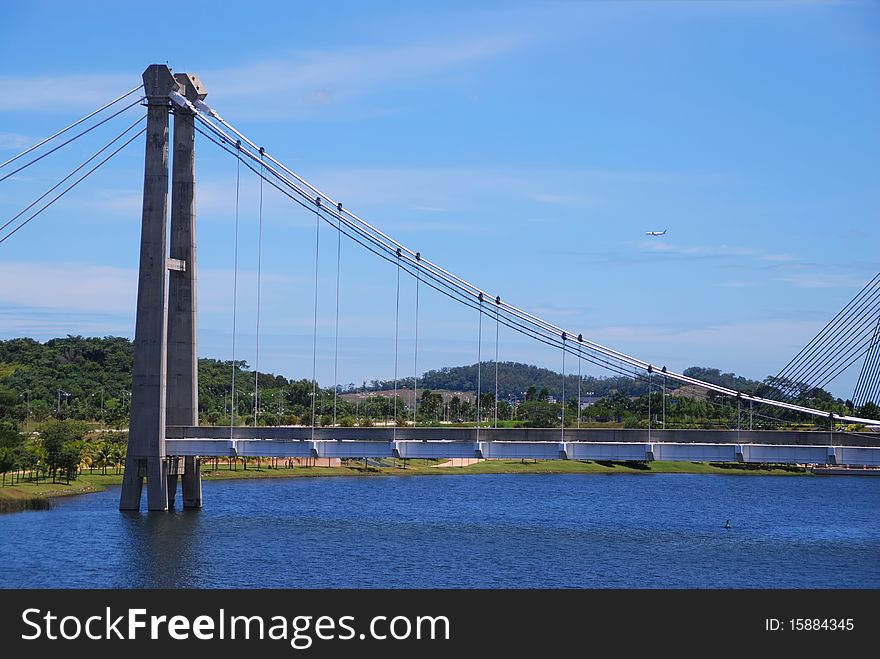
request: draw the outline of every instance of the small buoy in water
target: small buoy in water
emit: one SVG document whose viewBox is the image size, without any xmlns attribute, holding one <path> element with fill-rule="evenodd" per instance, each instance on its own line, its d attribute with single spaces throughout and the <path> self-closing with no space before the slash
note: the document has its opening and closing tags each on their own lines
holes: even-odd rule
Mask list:
<svg viewBox="0 0 880 659">
<path fill-rule="evenodd" d="M 724 527 L 725 529 L 729 529 L 731 528 L 730 519 L 726 520 Z"/>
</svg>

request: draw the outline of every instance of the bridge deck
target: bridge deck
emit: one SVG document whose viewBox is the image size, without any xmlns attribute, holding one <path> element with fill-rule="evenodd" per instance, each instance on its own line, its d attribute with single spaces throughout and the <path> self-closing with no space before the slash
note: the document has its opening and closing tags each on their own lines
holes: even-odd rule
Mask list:
<svg viewBox="0 0 880 659">
<path fill-rule="evenodd" d="M 200 427 L 168 427 L 166 434 L 166 454 L 181 456 L 376 458 L 453 458 L 457 457 L 645 461 L 658 460 L 704 462 L 734 462 L 880 466 L 880 436 L 870 434 L 776 431 L 714 431 L 692 430 L 651 431 L 650 438 L 647 430 L 566 429 L 564 436 L 559 429 L 480 429 L 479 438 L 476 428 L 327 428 L 289 427 L 256 428 Z"/>
<path fill-rule="evenodd" d="M 827 445 L 876 447 L 880 445 L 880 432 L 852 432 L 786 431 L 708 430 L 650 430 L 642 429 L 566 428 L 563 435 L 561 429 L 525 428 L 486 428 L 460 427 L 330 427 L 313 428 L 304 426 L 250 427 L 208 426 L 167 426 L 166 439 L 298 440 L 403 441 L 455 441 L 596 442 L 627 442 L 741 444 Z"/>
</svg>

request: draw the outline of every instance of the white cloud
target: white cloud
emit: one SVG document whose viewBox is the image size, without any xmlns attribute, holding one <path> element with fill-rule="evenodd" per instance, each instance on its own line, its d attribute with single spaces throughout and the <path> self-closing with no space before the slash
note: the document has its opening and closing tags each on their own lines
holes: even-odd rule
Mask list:
<svg viewBox="0 0 880 659">
<path fill-rule="evenodd" d="M 363 109 L 346 105 L 349 101 L 401 82 L 422 81 L 463 66 L 501 56 L 523 46 L 528 40 L 520 33 L 503 33 L 476 37 L 450 38 L 385 46 L 346 47 L 335 50 L 312 50 L 231 68 L 202 72 L 201 77 L 209 91 L 209 104 L 213 98 L 222 114 L 224 108 L 235 107 L 235 116 L 259 116 L 263 118 L 322 117 L 330 107 L 341 106 L 348 113 L 363 113 Z M 254 102 L 254 98 L 265 98 L 266 102 Z"/>
<path fill-rule="evenodd" d="M 799 257 L 792 254 L 773 252 L 766 252 L 760 249 L 723 244 L 713 245 L 684 245 L 661 238 L 654 240 L 640 242 L 638 246 L 644 252 L 667 255 L 675 257 L 695 259 L 745 259 L 765 264 L 761 266 L 777 273 L 798 272 L 808 266 L 799 261 Z M 811 279 L 800 274 L 775 276 L 775 280 L 806 286 Z M 828 286 L 845 285 L 854 280 L 841 275 L 824 277 Z M 748 282 L 737 280 L 719 284 L 728 287 L 754 286 L 754 282 Z"/>
<path fill-rule="evenodd" d="M 134 316 L 137 291 L 137 269 L 95 265 L 86 263 L 68 262 L 0 261 L 0 282 L 5 283 L 0 289 L 0 307 L 20 307 L 26 315 L 71 312 Z M 199 310 L 208 313 L 232 313 L 233 272 L 229 270 L 199 268 Z M 285 292 L 302 285 L 306 278 L 297 278 L 264 271 L 261 277 L 264 304 L 272 304 L 274 295 L 283 296 Z M 254 297 L 250 292 L 256 289 L 257 276 L 255 271 L 240 269 L 238 273 L 239 309 L 253 307 Z"/>
<path fill-rule="evenodd" d="M 815 289 L 840 288 L 845 288 L 857 290 L 864 286 L 865 282 L 852 275 L 841 273 L 833 273 L 825 272 L 818 269 L 814 271 L 795 272 L 778 278 L 779 281 L 792 284 L 800 288 Z"/>
<path fill-rule="evenodd" d="M 476 62 L 499 57 L 523 46 L 528 40 L 520 33 L 507 33 L 469 37 L 451 37 L 428 41 L 414 41 L 388 46 L 366 46 L 296 52 L 231 68 L 198 71 L 209 92 L 209 103 L 215 101 L 220 112 L 228 111 L 236 117 L 255 116 L 262 118 L 326 118 L 328 109 L 339 108 L 349 115 L 374 115 L 377 108 L 357 108 L 351 101 L 398 83 L 431 80 L 444 73 Z M 0 95 L 0 111 L 64 112 L 94 108 L 130 89 L 141 81 L 139 75 L 95 74 L 0 76 L 0 86 L 5 89 L 14 89 L 16 93 Z M 51 90 L 51 102 L 47 102 L 46 90 Z"/>
<path fill-rule="evenodd" d="M 89 208 L 101 211 L 105 211 L 111 214 L 122 214 L 127 217 L 138 216 L 142 209 L 143 192 L 139 190 L 103 188 L 86 198 L 82 203 Z"/>
<path fill-rule="evenodd" d="M 30 136 L 14 133 L 0 133 L 0 149 L 5 150 L 13 150 L 18 151 L 29 147 L 39 142 L 39 139 Z"/>
<path fill-rule="evenodd" d="M 579 200 L 571 195 L 541 192 L 534 195 L 533 200 L 539 203 L 550 205 L 568 205 Z"/>
<path fill-rule="evenodd" d="M 589 338 L 645 360 L 679 369 L 698 364 L 710 365 L 756 378 L 762 378 L 782 367 L 822 327 L 822 321 L 793 318 L 724 323 L 709 323 L 691 326 L 672 324 L 628 325 L 597 327 L 591 331 Z M 763 337 L 757 342 L 755 337 Z"/>
<path fill-rule="evenodd" d="M 0 280 L 5 284 L 0 289 L 0 305 L 11 305 L 30 308 L 42 308 L 63 311 L 111 313 L 132 313 L 136 296 L 137 270 L 81 263 L 9 261 L 0 261 Z"/>
<path fill-rule="evenodd" d="M 497 194 L 543 205 L 570 206 L 582 206 L 591 202 L 588 196 L 571 194 L 567 190 L 589 190 L 599 188 L 606 173 L 598 170 L 542 168 L 538 173 L 526 167 L 493 167 L 454 166 L 450 167 L 372 167 L 338 168 L 298 173 L 332 196 L 343 201 L 353 200 L 362 206 L 394 203 L 421 212 L 452 213 L 463 205 L 470 206 L 476 201 L 483 205 L 485 197 Z"/>
<path fill-rule="evenodd" d="M 657 240 L 640 242 L 639 247 L 644 251 L 668 254 L 678 256 L 702 258 L 731 257 L 752 257 L 761 258 L 761 253 L 754 249 L 721 244 L 708 246 L 695 245 L 687 246 L 665 240 L 660 236 Z"/>
<path fill-rule="evenodd" d="M 112 74 L 74 74 L 70 75 L 44 76 L 27 75 L 27 76 L 0 75 L 0 88 L 16 91 L 0 95 L 0 111 L 21 111 L 55 113 L 63 113 L 97 108 L 132 88 L 141 82 L 140 76 Z"/>
<path fill-rule="evenodd" d="M 758 285 L 758 283 L 754 281 L 736 280 L 733 281 L 729 281 L 718 283 L 717 286 L 727 288 L 749 288 L 754 287 Z"/>
</svg>

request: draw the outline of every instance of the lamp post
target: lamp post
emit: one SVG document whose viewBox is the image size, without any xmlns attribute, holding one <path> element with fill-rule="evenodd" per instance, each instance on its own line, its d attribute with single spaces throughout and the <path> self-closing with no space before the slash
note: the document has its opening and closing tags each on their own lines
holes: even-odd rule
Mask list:
<svg viewBox="0 0 880 659">
<path fill-rule="evenodd" d="M 102 385 L 100 388 L 100 420 L 103 421 L 104 409 L 104 388 Z M 89 396 L 91 397 L 95 395 L 95 391 Z"/>
<path fill-rule="evenodd" d="M 667 378 L 664 372 L 663 381 L 663 396 L 662 400 L 663 406 L 662 410 L 663 420 L 663 428 L 665 431 L 666 427 L 666 386 Z"/>
<path fill-rule="evenodd" d="M 29 434 L 29 429 L 30 407 L 30 390 L 28 389 L 23 393 L 19 396 L 26 396 L 26 434 Z"/>
<path fill-rule="evenodd" d="M 61 397 L 63 396 L 67 398 L 67 402 L 69 405 L 69 398 L 71 394 L 60 389 L 58 391 L 56 413 L 60 415 Z"/>
</svg>

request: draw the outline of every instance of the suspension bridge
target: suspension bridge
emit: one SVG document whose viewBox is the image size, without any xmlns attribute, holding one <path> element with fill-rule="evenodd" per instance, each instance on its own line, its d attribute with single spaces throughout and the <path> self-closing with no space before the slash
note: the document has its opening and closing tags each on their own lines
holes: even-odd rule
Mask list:
<svg viewBox="0 0 880 659">
<path fill-rule="evenodd" d="M 207 92 L 196 74 L 174 73 L 165 65 L 150 65 L 139 86 L 0 165 L 15 168 L 0 177 L 0 182 L 136 105 L 145 104 L 147 113 L 0 228 L 1 245 L 135 140 L 145 135 L 144 177 L 129 443 L 119 509 L 140 510 L 145 479 L 149 511 L 173 510 L 180 479 L 184 509 L 202 507 L 200 459 L 218 457 L 441 458 L 514 458 L 637 461 L 663 460 L 880 466 L 879 420 L 855 415 L 837 415 L 797 403 L 790 387 L 780 387 L 781 395 L 759 396 L 704 381 L 620 352 L 517 307 L 496 293 L 486 291 L 400 243 L 323 192 L 243 134 L 206 102 Z M 318 425 L 315 416 L 317 350 L 312 350 L 312 411 L 310 427 L 237 426 L 234 404 L 229 426 L 199 426 L 198 411 L 196 211 L 196 133 L 236 160 L 236 237 L 238 230 L 238 187 L 243 167 L 273 189 L 314 216 L 316 230 L 314 342 L 317 338 L 318 243 L 321 225 L 336 231 L 338 251 L 343 236 L 396 270 L 396 291 L 393 427 L 369 428 Z M 582 364 L 646 382 L 650 391 L 671 382 L 737 401 L 737 428 L 728 431 L 653 429 L 649 407 L 647 429 L 634 430 L 563 427 L 554 429 L 497 427 L 497 369 L 494 413 L 481 409 L 484 330 L 495 334 L 495 369 L 498 363 L 498 331 L 501 326 L 560 352 L 563 375 L 574 360 L 578 371 L 579 404 Z M 432 291 L 472 311 L 477 328 L 477 424 L 473 427 L 421 427 L 398 414 L 400 276 L 415 280 L 415 365 L 418 361 L 419 291 Z M 856 394 L 861 403 L 878 402 L 877 370 L 880 366 L 880 320 L 876 314 L 880 288 L 875 280 L 780 373 L 780 381 L 803 384 L 805 374 L 820 364 L 822 377 L 865 358 Z M 757 430 L 752 424 L 769 410 L 813 417 L 828 423 L 826 432 Z M 835 432 L 836 423 L 866 426 L 866 432 Z M 235 398 L 235 314 L 233 310 L 232 394 Z M 21 165 L 18 160 L 51 143 L 53 147 Z M 339 337 L 339 287 L 337 250 L 336 343 Z M 478 421 L 495 416 L 490 428 Z M 83 125 L 87 126 L 71 138 L 65 135 Z M 259 340 L 259 292 L 257 298 L 257 336 Z M 254 409 L 259 405 L 256 381 Z"/>
</svg>

